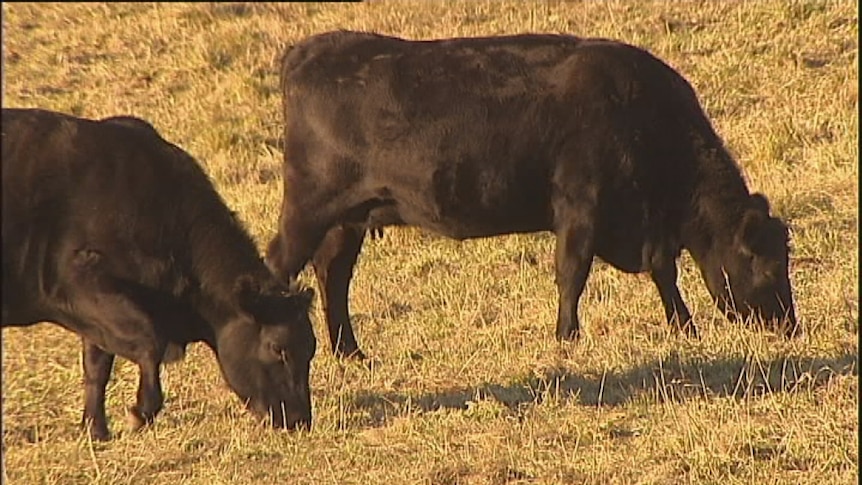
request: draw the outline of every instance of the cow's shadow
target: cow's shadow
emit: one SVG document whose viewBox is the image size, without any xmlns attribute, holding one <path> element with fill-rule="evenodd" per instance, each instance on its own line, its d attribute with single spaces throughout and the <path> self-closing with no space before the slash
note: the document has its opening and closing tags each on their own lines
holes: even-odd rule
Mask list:
<svg viewBox="0 0 862 485">
<path fill-rule="evenodd" d="M 527 376 L 506 385 L 486 383 L 477 386 L 452 388 L 432 393 L 416 394 L 393 392 L 360 391 L 352 400 L 353 408 L 362 412 L 365 426 L 384 426 L 388 417 L 403 414 L 431 412 L 441 409 L 467 410 L 469 403 L 482 399 L 494 399 L 519 415 L 524 409 L 550 399 L 596 407 L 600 406 L 613 407 L 622 405 L 639 396 L 651 396 L 659 402 L 671 401 L 675 402 L 712 397 L 731 397 L 742 400 L 777 393 L 809 392 L 826 384 L 837 376 L 846 375 L 858 376 L 858 348 L 825 357 L 782 356 L 770 361 L 762 361 L 745 356 L 702 361 L 684 360 L 675 355 L 619 372 L 602 372 L 578 375 L 563 368 L 549 370 L 538 376 Z"/>
</svg>

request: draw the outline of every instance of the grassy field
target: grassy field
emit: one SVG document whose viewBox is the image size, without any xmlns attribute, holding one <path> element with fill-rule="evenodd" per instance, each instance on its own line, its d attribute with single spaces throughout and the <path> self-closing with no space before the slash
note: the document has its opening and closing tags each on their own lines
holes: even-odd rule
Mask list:
<svg viewBox="0 0 862 485">
<path fill-rule="evenodd" d="M 702 341 L 674 335 L 665 323 L 658 294 L 646 275 L 625 275 L 602 263 L 595 264 L 581 306 L 583 337 L 579 345 L 559 344 L 553 338 L 557 299 L 553 278 L 553 236 L 544 233 L 458 243 L 412 229 L 390 230 L 382 240 L 366 241 L 351 294 L 354 323 L 368 363 L 341 363 L 330 354 L 318 302 L 314 316 L 319 348 L 312 370 L 314 429 L 299 433 L 275 432 L 257 426 L 222 382 L 214 358 L 204 346 L 192 346 L 185 360 L 164 369 L 165 409 L 153 427 L 135 434 L 124 430 L 124 410 L 134 399 L 138 370 L 127 361 L 118 361 L 107 395 L 114 441 L 92 444 L 77 426 L 83 403 L 78 338 L 50 325 L 2 330 L 3 480 L 10 484 L 241 484 L 264 483 L 462 484 L 555 483 L 854 484 L 858 478 L 858 14 L 855 2 L 498 2 L 464 1 L 446 3 L 373 1 L 362 4 L 3 4 L 3 107 L 41 107 L 91 117 L 130 113 L 148 119 L 169 139 L 196 157 L 262 247 L 275 232 L 280 197 L 281 121 L 276 62 L 285 46 L 311 33 L 340 28 L 369 30 L 416 39 L 528 32 L 557 32 L 617 38 L 649 49 L 689 78 L 717 129 L 739 161 L 751 188 L 764 192 L 792 229 L 792 279 L 805 337 L 792 341 L 725 321 L 714 308 L 689 256 L 682 260 L 681 289 L 703 333 Z"/>
</svg>

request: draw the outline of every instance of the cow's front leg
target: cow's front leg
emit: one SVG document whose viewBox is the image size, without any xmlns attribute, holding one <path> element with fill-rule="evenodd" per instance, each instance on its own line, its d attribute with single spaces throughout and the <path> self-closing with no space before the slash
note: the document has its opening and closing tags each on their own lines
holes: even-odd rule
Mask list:
<svg viewBox="0 0 862 485">
<path fill-rule="evenodd" d="M 93 440 L 102 441 L 110 439 L 105 409 L 105 392 L 112 370 L 114 355 L 103 350 L 86 339 L 82 337 L 82 358 L 84 377 L 84 408 L 82 420 L 82 425 L 89 433 Z"/>
<path fill-rule="evenodd" d="M 591 224 L 581 222 L 558 225 L 556 232 L 556 281 L 559 293 L 558 319 L 557 323 L 556 336 L 558 340 L 566 340 L 577 341 L 579 337 L 580 327 L 578 315 L 579 300 L 585 286 L 594 255 L 593 242 L 593 232 Z"/>
<path fill-rule="evenodd" d="M 321 294 L 321 298 L 328 327 L 332 351 L 339 358 L 351 357 L 361 359 L 365 357 L 358 346 L 350 320 L 348 302 L 349 287 L 353 272 L 365 235 L 365 230 L 351 226 L 339 225 L 329 230 L 313 259 L 313 264 Z"/>
<path fill-rule="evenodd" d="M 144 423 L 151 422 L 162 406 L 163 399 L 159 377 L 159 368 L 167 343 L 159 336 L 154 323 L 157 314 L 164 319 L 173 318 L 167 309 L 155 306 L 142 297 L 141 289 L 125 281 L 116 278 L 106 270 L 103 257 L 98 251 L 79 250 L 74 253 L 70 266 L 72 278 L 70 285 L 71 299 L 75 301 L 79 319 L 89 323 L 89 327 L 100 329 L 93 337 L 99 339 L 99 346 L 111 353 L 119 355 L 138 364 L 140 371 L 140 380 L 136 405 L 130 409 L 133 419 L 133 428 L 137 429 Z M 110 369 L 109 360 L 98 347 L 85 345 L 85 362 L 86 390 L 85 417 L 92 416 L 97 419 L 104 420 L 104 389 Z"/>
<path fill-rule="evenodd" d="M 697 331 L 689 311 L 682 298 L 677 285 L 677 267 L 674 259 L 662 258 L 663 260 L 655 262 L 650 270 L 650 275 L 659 292 L 665 312 L 667 321 L 671 326 L 691 337 L 697 337 Z"/>
<path fill-rule="evenodd" d="M 160 360 L 155 352 L 147 352 L 138 364 L 140 375 L 136 404 L 128 409 L 128 426 L 134 431 L 152 423 L 155 417 L 163 406 L 163 394 L 160 381 Z"/>
</svg>

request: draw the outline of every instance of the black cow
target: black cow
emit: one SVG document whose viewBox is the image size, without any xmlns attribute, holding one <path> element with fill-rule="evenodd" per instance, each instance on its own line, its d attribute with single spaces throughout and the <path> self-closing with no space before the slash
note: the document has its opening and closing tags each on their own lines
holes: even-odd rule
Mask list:
<svg viewBox="0 0 862 485">
<path fill-rule="evenodd" d="M 164 404 L 159 375 L 160 364 L 177 355 L 190 342 L 203 341 L 214 350 L 226 381 L 257 415 L 270 418 L 273 426 L 291 428 L 310 425 L 309 366 L 316 344 L 309 318 L 310 290 L 286 286 L 277 280 L 265 265 L 253 242 L 224 203 L 197 162 L 178 147 L 164 140 L 148 122 L 128 116 L 95 121 L 42 110 L 2 109 L 2 326 L 27 326 L 44 321 L 55 323 L 82 336 L 85 401 L 83 419 L 94 439 L 109 439 L 105 410 L 105 392 L 115 354 L 137 363 L 141 372 L 136 404 L 128 410 L 134 429 L 152 421 Z"/>
<path fill-rule="evenodd" d="M 706 117 L 691 86 L 676 71 L 644 50 L 615 41 L 558 35 L 529 35 L 413 41 L 366 33 L 341 31 L 314 35 L 288 49 L 280 66 L 285 126 L 284 190 L 278 234 L 268 246 L 267 261 L 284 280 L 291 280 L 311 258 L 320 285 L 333 350 L 340 355 L 360 354 L 347 313 L 347 293 L 352 270 L 366 231 L 390 225 L 413 225 L 459 240 L 513 233 L 552 231 L 556 234 L 556 277 L 560 298 L 556 337 L 576 340 L 580 329 L 576 308 L 595 255 L 627 273 L 648 272 L 658 289 L 668 322 L 692 335 L 697 332 L 678 290 L 676 260 L 685 247 L 698 265 L 715 302 L 731 319 L 756 315 L 781 324 L 792 333 L 797 327 L 788 269 L 788 228 L 770 213 L 766 197 L 749 192 L 737 166 Z"/>
</svg>

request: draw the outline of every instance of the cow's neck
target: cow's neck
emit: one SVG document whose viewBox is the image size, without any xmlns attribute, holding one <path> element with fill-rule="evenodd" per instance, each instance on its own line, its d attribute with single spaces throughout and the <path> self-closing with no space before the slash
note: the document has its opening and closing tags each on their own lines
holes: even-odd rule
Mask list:
<svg viewBox="0 0 862 485">
<path fill-rule="evenodd" d="M 191 271 L 198 288 L 196 302 L 197 310 L 212 327 L 212 333 L 209 337 L 214 339 L 219 330 L 228 322 L 236 318 L 239 312 L 236 297 L 236 283 L 241 276 L 251 275 L 262 287 L 268 286 L 274 279 L 260 257 L 257 249 L 251 239 L 235 219 L 227 212 L 215 211 L 213 215 L 198 218 L 189 230 L 190 243 L 192 248 Z"/>
<path fill-rule="evenodd" d="M 691 210 L 683 227 L 683 243 L 693 257 L 701 266 L 707 259 L 716 260 L 732 245 L 735 234 L 750 199 L 750 194 L 737 166 L 730 154 L 716 137 L 711 142 L 700 149 L 698 159 L 694 188 L 690 205 Z"/>
</svg>

